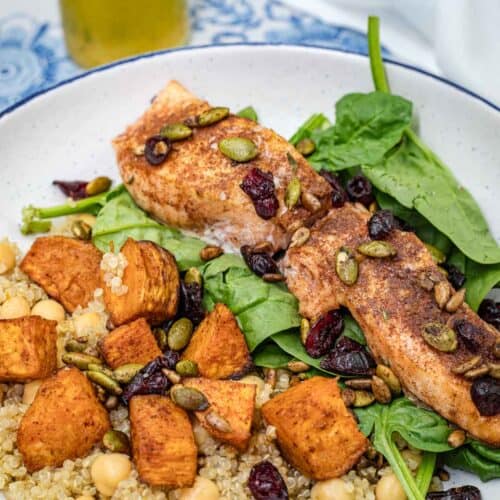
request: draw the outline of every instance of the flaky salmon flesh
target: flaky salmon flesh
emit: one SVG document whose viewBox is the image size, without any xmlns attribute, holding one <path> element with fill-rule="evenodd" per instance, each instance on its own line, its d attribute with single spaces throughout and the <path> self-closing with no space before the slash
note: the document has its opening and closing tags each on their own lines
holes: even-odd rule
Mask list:
<svg viewBox="0 0 500 500">
<path fill-rule="evenodd" d="M 429 322 L 439 322 L 452 326 L 457 319 L 465 319 L 480 330 L 483 342 L 478 352 L 485 362 L 495 362 L 491 354 L 493 345 L 499 338 L 498 330 L 483 322 L 465 303 L 452 315 L 437 306 L 432 292 L 420 286 L 423 275 L 444 279 L 425 246 L 413 233 L 397 231 L 387 239 L 397 248 L 398 255 L 391 259 L 359 258 L 359 278 L 353 286 L 347 286 L 338 279 L 335 270 L 335 256 L 341 246 L 356 249 L 359 244 L 369 240 L 366 226 L 371 214 L 361 205 L 346 203 L 343 208 L 330 210 L 330 187 L 289 143 L 273 131 L 234 115 L 211 126 L 195 129 L 192 138 L 175 143 L 166 161 L 158 167 L 151 166 L 137 150 L 149 137 L 157 134 L 162 126 L 183 121 L 209 108 L 209 104 L 192 95 L 177 82 L 170 82 L 140 119 L 113 141 L 121 174 L 127 188 L 139 206 L 166 224 L 195 231 L 203 237 L 213 236 L 235 248 L 267 241 L 277 250 L 287 248 L 292 233 L 301 225 L 312 226 L 311 236 L 304 246 L 289 248 L 280 264 L 290 290 L 299 299 L 301 315 L 311 319 L 342 306 L 348 308 L 365 333 L 368 344 L 377 361 L 391 367 L 407 392 L 477 438 L 492 445 L 500 446 L 500 415 L 488 417 L 480 415 L 470 396 L 471 382 L 450 370 L 473 356 L 460 341 L 456 352 L 446 354 L 436 350 L 426 343 L 421 334 L 422 327 Z M 239 185 L 252 166 L 273 174 L 279 209 L 275 217 L 266 221 L 258 216 L 251 201 Z M 322 207 L 313 214 L 300 205 L 290 210 L 285 207 L 284 198 L 286 187 L 294 174 L 286 153 L 297 161 L 297 173 L 303 188 L 319 199 Z M 259 155 L 249 163 L 235 164 L 219 151 L 217 145 L 221 139 L 235 136 L 250 138 L 258 145 Z"/>
</svg>

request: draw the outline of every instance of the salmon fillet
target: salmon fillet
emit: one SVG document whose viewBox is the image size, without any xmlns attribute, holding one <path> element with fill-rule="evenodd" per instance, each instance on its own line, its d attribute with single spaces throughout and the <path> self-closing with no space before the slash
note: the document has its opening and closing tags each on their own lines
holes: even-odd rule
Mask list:
<svg viewBox="0 0 500 500">
<path fill-rule="evenodd" d="M 496 446 L 500 446 L 500 415 L 488 417 L 480 415 L 470 396 L 471 383 L 462 376 L 453 374 L 451 368 L 479 353 L 485 362 L 496 362 L 492 354 L 493 344 L 500 338 L 497 330 L 480 319 L 465 303 L 453 314 L 441 310 L 436 304 L 433 293 L 420 285 L 423 275 L 439 277 L 440 273 L 425 245 L 411 232 L 396 231 L 387 239 L 399 252 L 394 259 L 377 259 L 365 258 L 360 262 L 358 281 L 352 286 L 347 286 L 338 279 L 335 270 L 335 254 L 342 245 L 355 249 L 361 243 L 369 240 L 367 224 L 371 214 L 362 206 L 348 203 L 343 208 L 331 210 L 326 217 L 316 222 L 312 229 L 310 239 L 301 247 L 289 249 L 282 264 L 289 289 L 299 300 L 301 314 L 311 319 L 325 312 L 343 306 L 347 307 L 364 331 L 369 346 L 377 361 L 390 366 L 407 391 L 448 419 L 466 430 L 476 438 Z M 421 328 L 428 322 L 439 322 L 452 326 L 456 320 L 466 320 L 481 330 L 481 344 L 477 352 L 471 353 L 460 340 L 458 350 L 449 354 L 438 351 L 428 345 L 422 337 Z"/>
<path fill-rule="evenodd" d="M 150 165 L 143 155 L 137 155 L 137 148 L 144 144 L 147 138 L 158 134 L 163 125 L 181 122 L 210 108 L 208 103 L 192 95 L 177 82 L 172 81 L 157 95 L 150 107 L 140 118 L 113 141 L 120 172 L 126 186 L 138 205 L 161 222 L 193 231 L 209 239 L 228 244 L 237 249 L 244 244 L 252 245 L 264 241 L 272 243 L 275 250 L 286 248 L 293 230 L 302 224 L 310 224 L 319 216 L 325 213 L 329 205 L 331 188 L 323 178 L 314 172 L 303 157 L 282 137 L 250 120 L 232 115 L 214 125 L 194 129 L 193 134 L 189 139 L 172 143 L 172 149 L 164 163 L 156 167 Z M 257 215 L 251 200 L 239 186 L 243 179 L 253 166 L 274 175 L 275 193 L 279 201 L 279 208 L 275 217 L 266 221 Z M 292 169 L 287 158 L 287 152 L 297 161 L 297 171 L 303 190 L 316 196 L 321 204 L 321 209 L 312 214 L 301 206 L 288 211 L 284 203 L 285 190 L 293 174 Z M 250 138 L 258 146 L 259 154 L 254 160 L 246 163 L 234 163 L 218 150 L 218 142 L 222 139 L 236 136 Z"/>
</svg>

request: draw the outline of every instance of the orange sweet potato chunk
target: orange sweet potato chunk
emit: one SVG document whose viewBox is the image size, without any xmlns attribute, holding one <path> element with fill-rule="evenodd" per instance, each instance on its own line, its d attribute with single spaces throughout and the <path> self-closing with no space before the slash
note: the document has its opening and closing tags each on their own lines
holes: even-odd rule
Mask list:
<svg viewBox="0 0 500 500">
<path fill-rule="evenodd" d="M 104 285 L 104 302 L 114 325 L 118 326 L 143 317 L 152 324 L 158 324 L 175 316 L 178 307 L 180 283 L 178 268 L 174 258 L 171 253 L 151 241 L 135 241 L 129 237 L 121 250 L 127 261 L 122 282 L 129 290 L 123 295 L 114 294 L 110 286 Z M 104 270 L 101 275 L 104 277 Z"/>
<path fill-rule="evenodd" d="M 0 320 L 0 382 L 23 381 L 46 378 L 52 374 L 57 368 L 57 356 L 56 343 L 57 337 L 56 328 L 57 322 L 44 319 L 38 316 L 30 316 L 14 319 Z"/>
<path fill-rule="evenodd" d="M 291 464 L 305 475 L 315 480 L 323 480 L 339 477 L 349 471 L 357 462 L 368 446 L 368 440 L 359 430 L 355 420 L 344 404 L 336 379 L 323 377 L 314 377 L 296 385 L 267 402 L 262 408 L 263 416 L 268 423 L 276 427 L 278 443 L 284 456 Z"/>
<path fill-rule="evenodd" d="M 234 316 L 227 306 L 219 303 L 205 318 L 195 331 L 188 346 L 184 352 L 182 358 L 191 360 L 197 363 L 200 375 L 213 379 L 238 378 L 246 374 L 253 363 L 244 336 L 239 327 Z"/>
<path fill-rule="evenodd" d="M 251 427 L 254 413 L 256 388 L 255 384 L 246 384 L 238 382 L 225 380 L 215 380 L 200 378 L 186 378 L 183 385 L 197 389 L 205 395 L 210 404 L 207 410 L 194 412 L 200 424 L 216 439 L 230 444 L 241 451 L 246 450 L 251 434 Z M 223 431 L 216 425 L 217 417 L 222 417 L 229 426 L 228 431 Z"/>
<path fill-rule="evenodd" d="M 102 288 L 100 277 L 100 263 L 102 254 L 91 242 L 60 236 L 47 236 L 37 238 L 20 264 L 21 270 L 28 275 L 30 279 L 42 287 L 47 294 L 62 304 L 67 311 L 71 313 L 79 306 L 86 307 L 93 298 L 94 291 L 98 288 Z"/>
<path fill-rule="evenodd" d="M 28 470 L 32 472 L 47 466 L 61 466 L 66 459 L 74 459 L 86 456 L 110 428 L 110 423 L 108 413 L 96 397 L 93 386 L 81 371 L 75 368 L 58 370 L 58 373 L 42 383 L 31 406 L 21 420 L 17 435 L 17 445 L 23 457 L 24 463 Z"/>
<path fill-rule="evenodd" d="M 132 447 L 134 460 L 141 480 L 153 486 L 161 486 L 175 488 L 192 486 L 196 477 L 197 463 L 197 450 L 189 417 L 185 411 L 173 403 L 169 397 L 158 395 L 138 395 L 131 399 L 129 408 L 130 414 Z"/>
<path fill-rule="evenodd" d="M 108 365 L 114 369 L 122 365 L 130 363 L 146 364 L 162 354 L 154 336 L 147 322 L 143 317 L 130 323 L 121 326 L 115 329 L 104 338 L 101 345 L 101 351 Z"/>
</svg>

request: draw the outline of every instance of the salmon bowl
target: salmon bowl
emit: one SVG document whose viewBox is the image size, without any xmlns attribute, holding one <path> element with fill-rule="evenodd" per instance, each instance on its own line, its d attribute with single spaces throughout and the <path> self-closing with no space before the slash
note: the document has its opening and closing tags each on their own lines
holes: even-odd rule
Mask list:
<svg viewBox="0 0 500 500">
<path fill-rule="evenodd" d="M 469 387 L 477 380 L 463 375 L 488 365 L 477 377 L 494 377 L 495 364 L 481 346 L 470 351 L 488 362 L 473 362 L 462 332 L 453 350 L 427 331 L 431 364 L 419 371 L 419 353 L 405 365 L 403 349 L 395 356 L 398 338 L 387 335 L 379 342 L 370 332 L 397 319 L 391 308 L 432 318 L 458 318 L 495 335 L 464 302 L 450 267 L 447 280 L 431 276 L 430 292 L 424 284 L 407 286 L 407 269 L 421 265 L 435 271 L 458 248 L 491 276 L 496 272 L 495 247 L 500 239 L 499 203 L 496 188 L 500 183 L 500 109 L 455 84 L 400 63 L 385 61 L 392 96 L 375 95 L 367 57 L 313 46 L 239 45 L 183 49 L 151 54 L 98 69 L 7 109 L 0 117 L 3 188 L 0 253 L 15 255 L 0 273 L 0 347 L 3 327 L 9 331 L 8 338 L 37 345 L 32 366 L 0 365 L 3 402 L 0 406 L 0 488 L 8 498 L 203 498 L 269 498 L 358 499 L 425 498 L 414 486 L 426 466 L 429 492 L 474 485 L 486 500 L 498 497 L 496 414 L 467 416 L 471 400 L 455 402 L 452 411 L 422 385 Z M 360 160 L 336 152 L 320 156 L 330 121 L 296 136 L 320 112 L 333 120 L 335 103 L 354 93 L 376 100 L 367 109 L 379 107 L 379 99 L 398 112 L 384 122 L 392 135 L 401 120 L 432 150 L 474 198 L 492 237 L 480 256 L 482 232 L 467 238 L 457 229 L 462 214 L 450 214 L 454 226 L 448 235 L 443 215 L 434 222 L 452 243 L 446 253 L 439 240 L 426 242 L 423 233 L 395 225 L 390 236 L 374 237 L 368 226 L 380 208 L 404 216 L 395 206 L 388 176 L 375 174 L 382 157 L 361 171 L 378 190 L 392 195 L 365 200 L 353 193 Z M 311 335 L 323 320 L 326 330 L 366 367 L 359 372 L 324 363 L 331 350 L 315 356 Z M 62 221 L 54 220 L 47 235 L 21 233 L 23 208 L 69 206 Z M 280 203 L 271 216 L 243 188 L 260 174 L 256 171 L 272 170 Z M 111 195 L 81 215 L 74 208 L 104 191 L 86 182 L 101 178 L 112 180 Z M 228 107 L 232 112 L 200 126 L 201 115 Z M 265 258 L 293 241 L 293 250 L 272 265 Z M 342 207 L 329 207 L 334 182 L 341 182 Z M 335 181 L 311 171 L 309 165 L 332 165 Z M 139 232 L 117 234 L 112 227 L 120 217 Z M 390 446 L 382 444 L 382 419 L 393 422 Z M 402 290 L 416 299 L 395 303 L 386 288 Z M 111 456 L 121 482 L 101 476 Z M 157 134 L 167 115 L 170 125 L 184 125 L 168 131 L 184 137 Z M 385 155 L 402 145 L 401 133 L 387 140 Z M 442 360 L 451 377 L 440 384 L 436 359 Z M 147 391 L 146 370 L 157 375 L 155 390 Z M 384 312 L 372 321 L 365 313 L 368 304 Z M 408 182 L 417 191 L 424 184 L 425 172 Z M 203 182 L 219 174 L 215 195 Z M 63 185 L 65 195 L 52 181 L 81 181 L 80 185 Z M 289 172 L 279 181 L 278 154 Z M 443 194 L 436 188 L 425 202 L 431 205 Z M 301 194 L 293 193 L 291 178 L 300 178 Z M 319 435 L 320 423 L 332 413 L 335 417 Z M 52 449 L 44 435 L 66 443 Z M 489 464 L 466 467 L 467 457 Z M 313 442 L 322 451 L 313 453 L 303 441 Z M 283 206 L 296 212 L 288 221 Z M 99 228 L 104 210 L 108 228 Z M 398 332 L 413 329 L 398 322 Z M 257 490 L 268 482 L 267 496 Z M 164 450 L 180 449 L 174 458 Z M 469 363 L 460 374 L 454 368 Z M 469 454 L 457 456 L 463 445 Z M 427 209 L 415 204 L 420 215 Z"/>
</svg>

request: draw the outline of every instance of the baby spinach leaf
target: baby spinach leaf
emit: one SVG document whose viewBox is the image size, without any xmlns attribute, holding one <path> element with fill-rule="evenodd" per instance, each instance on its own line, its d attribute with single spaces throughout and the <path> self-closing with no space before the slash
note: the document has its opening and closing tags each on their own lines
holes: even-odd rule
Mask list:
<svg viewBox="0 0 500 500">
<path fill-rule="evenodd" d="M 293 357 L 284 352 L 278 345 L 272 342 L 266 342 L 258 347 L 254 352 L 252 357 L 255 365 L 268 368 L 284 368 Z"/>
<path fill-rule="evenodd" d="M 476 474 L 483 481 L 488 481 L 500 477 L 500 450 L 489 448 L 482 444 L 474 441 L 469 444 L 450 451 L 441 456 L 444 463 L 453 468 L 467 471 Z"/>
<path fill-rule="evenodd" d="M 305 138 L 311 138 L 312 135 L 318 133 L 327 128 L 330 127 L 331 123 L 325 115 L 321 113 L 315 113 L 304 122 L 290 139 L 289 142 L 294 145 L 295 145 L 301 140 Z"/>
<path fill-rule="evenodd" d="M 236 113 L 237 115 L 238 116 L 251 120 L 258 123 L 258 116 L 255 110 L 252 106 L 247 106 Z"/>
<path fill-rule="evenodd" d="M 358 324 L 350 314 L 345 314 L 343 320 L 344 318 L 344 329 L 342 335 L 347 337 L 357 342 L 362 345 L 366 345 L 367 343 L 363 332 Z"/>
<path fill-rule="evenodd" d="M 500 281 L 500 264 L 490 265 L 481 265 L 467 258 L 465 274 L 466 276 L 466 300 L 472 309 L 476 311 L 483 300 L 493 287 L 495 287 Z"/>
</svg>

